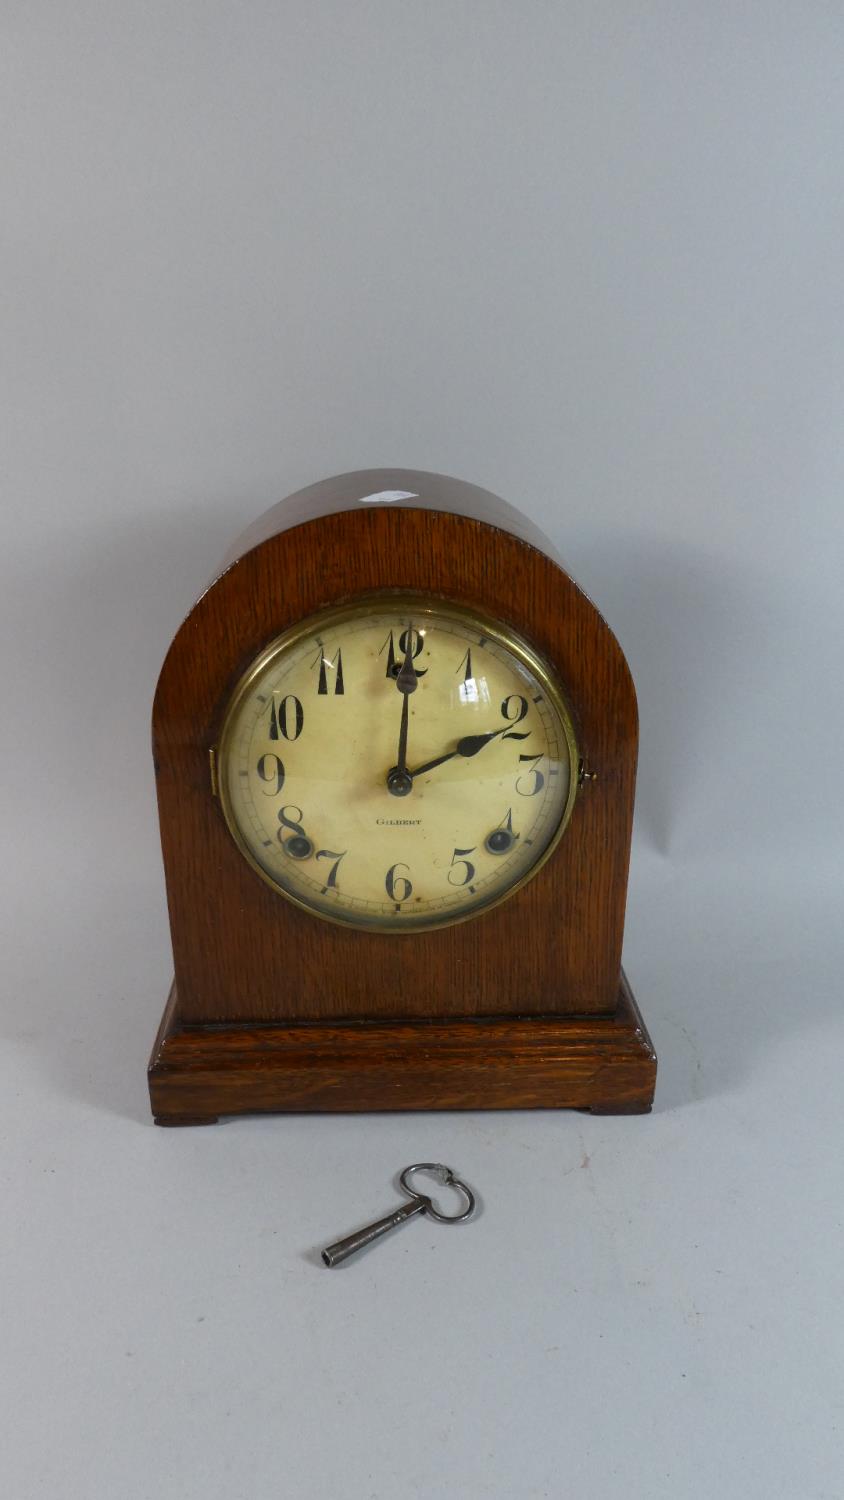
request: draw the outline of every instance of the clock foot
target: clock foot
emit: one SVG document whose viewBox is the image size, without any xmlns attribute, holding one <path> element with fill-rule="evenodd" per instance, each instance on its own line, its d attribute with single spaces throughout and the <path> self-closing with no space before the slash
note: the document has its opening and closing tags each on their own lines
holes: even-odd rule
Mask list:
<svg viewBox="0 0 844 1500">
<path fill-rule="evenodd" d="M 166 1127 L 189 1126 L 199 1126 L 212 1125 L 218 1123 L 219 1115 L 205 1115 L 201 1116 L 195 1115 L 171 1114 L 156 1114 L 153 1121 L 157 1125 Z"/>
<path fill-rule="evenodd" d="M 598 1103 L 587 1106 L 581 1112 L 596 1115 L 634 1115 L 651 1113 L 652 1107 L 652 1100 L 643 1102 L 613 1103 Z"/>
<path fill-rule="evenodd" d="M 284 1024 L 181 1025 L 174 986 L 153 1052 L 148 1073 L 153 1116 L 159 1124 L 212 1123 L 219 1116 L 262 1112 L 360 1112 L 364 1111 L 570 1108 L 600 1114 L 647 1114 L 653 1101 L 657 1062 L 654 1050 L 623 972 L 615 1012 L 588 1016 L 535 1016 L 343 1022 L 291 1022 Z"/>
</svg>

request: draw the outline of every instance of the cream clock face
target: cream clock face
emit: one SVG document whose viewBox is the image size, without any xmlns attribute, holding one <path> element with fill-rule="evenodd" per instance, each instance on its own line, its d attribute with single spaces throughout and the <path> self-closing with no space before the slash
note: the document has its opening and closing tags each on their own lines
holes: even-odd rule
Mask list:
<svg viewBox="0 0 844 1500">
<path fill-rule="evenodd" d="M 509 895 L 540 867 L 566 826 L 576 795 L 578 759 L 574 731 L 561 691 L 538 656 L 510 630 L 447 602 L 385 594 L 314 616 L 267 647 L 240 683 L 227 712 L 217 754 L 220 799 L 230 831 L 244 856 L 268 883 L 303 908 L 343 924 L 401 934 L 471 918 Z"/>
</svg>

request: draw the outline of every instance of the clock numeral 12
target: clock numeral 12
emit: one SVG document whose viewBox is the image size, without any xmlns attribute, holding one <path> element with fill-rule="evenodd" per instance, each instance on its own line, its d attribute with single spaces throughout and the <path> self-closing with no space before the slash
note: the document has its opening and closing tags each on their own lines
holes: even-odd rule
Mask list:
<svg viewBox="0 0 844 1500">
<path fill-rule="evenodd" d="M 397 656 L 395 649 L 393 631 L 390 632 L 379 651 L 379 657 L 386 649 L 388 653 L 385 676 L 394 679 L 397 675 L 408 649 L 408 630 L 406 629 L 399 635 L 399 655 Z M 415 628 L 413 634 L 411 654 L 413 659 L 419 656 L 424 646 L 424 639 Z M 428 668 L 416 668 L 416 676 L 420 677 L 427 674 Z"/>
</svg>

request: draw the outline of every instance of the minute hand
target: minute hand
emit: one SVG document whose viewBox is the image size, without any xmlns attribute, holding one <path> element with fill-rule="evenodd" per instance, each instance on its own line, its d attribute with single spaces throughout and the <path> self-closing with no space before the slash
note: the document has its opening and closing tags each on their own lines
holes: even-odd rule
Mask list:
<svg viewBox="0 0 844 1500">
<path fill-rule="evenodd" d="M 465 758 L 470 758 L 478 753 L 487 744 L 498 736 L 506 732 L 509 726 L 505 725 L 501 728 L 487 733 L 465 736 L 459 740 L 455 749 L 433 759 L 411 770 L 410 775 L 416 777 L 458 756 Z"/>
</svg>

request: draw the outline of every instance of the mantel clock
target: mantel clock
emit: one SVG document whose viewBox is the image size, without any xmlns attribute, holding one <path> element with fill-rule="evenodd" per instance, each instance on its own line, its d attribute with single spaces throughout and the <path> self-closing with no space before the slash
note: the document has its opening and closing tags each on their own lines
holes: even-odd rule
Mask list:
<svg viewBox="0 0 844 1500">
<path fill-rule="evenodd" d="M 620 964 L 637 750 L 636 696 L 624 657 L 607 624 L 519 513 L 487 491 L 435 473 L 377 470 L 341 475 L 290 496 L 244 534 L 175 637 L 161 672 L 153 714 L 153 746 L 176 976 L 148 1070 L 153 1114 L 161 1124 L 198 1123 L 245 1111 L 328 1111 L 569 1106 L 607 1112 L 645 1112 L 652 1103 L 656 1060 Z"/>
</svg>

